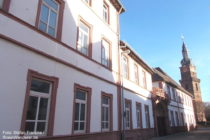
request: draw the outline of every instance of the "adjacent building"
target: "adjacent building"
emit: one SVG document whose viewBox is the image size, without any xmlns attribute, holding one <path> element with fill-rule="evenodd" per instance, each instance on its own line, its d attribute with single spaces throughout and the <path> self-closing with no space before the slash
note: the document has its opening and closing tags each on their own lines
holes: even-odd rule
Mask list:
<svg viewBox="0 0 210 140">
<path fill-rule="evenodd" d="M 181 72 L 181 78 L 180 82 L 183 88 L 189 92 L 193 95 L 193 101 L 195 112 L 196 120 L 198 123 L 205 122 L 206 122 L 206 120 L 204 108 L 202 100 L 200 85 L 200 80 L 201 79 L 197 78 L 196 67 L 192 62 L 188 55 L 188 52 L 185 43 L 183 42 L 182 48 L 182 52 L 183 58 L 181 61 L 180 74 Z"/>
<path fill-rule="evenodd" d="M 193 102 L 193 98 L 192 94 L 187 91 L 183 88 L 177 83 L 160 68 L 156 68 L 154 69 L 153 82 L 153 102 L 154 106 L 155 122 L 156 133 L 160 136 L 183 131 L 188 131 L 193 130 L 196 126 L 196 122 L 194 114 Z"/>
</svg>

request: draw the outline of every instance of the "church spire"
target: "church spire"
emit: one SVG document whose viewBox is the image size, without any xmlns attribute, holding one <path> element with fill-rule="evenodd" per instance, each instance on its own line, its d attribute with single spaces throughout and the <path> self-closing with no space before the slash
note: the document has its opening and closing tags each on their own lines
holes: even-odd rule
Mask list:
<svg viewBox="0 0 210 140">
<path fill-rule="evenodd" d="M 191 64 L 191 60 L 188 55 L 188 51 L 186 47 L 185 43 L 183 40 L 182 51 L 183 59 L 181 61 L 182 67 L 183 65 L 187 65 Z"/>
</svg>

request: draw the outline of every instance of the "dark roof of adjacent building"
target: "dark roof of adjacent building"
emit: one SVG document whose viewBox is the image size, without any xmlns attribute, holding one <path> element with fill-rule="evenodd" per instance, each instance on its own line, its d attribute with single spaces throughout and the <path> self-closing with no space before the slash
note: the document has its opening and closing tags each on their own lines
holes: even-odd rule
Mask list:
<svg viewBox="0 0 210 140">
<path fill-rule="evenodd" d="M 123 6 L 119 0 L 110 0 L 110 1 L 116 9 L 120 14 L 124 12 L 125 12 L 125 10 Z"/>
<path fill-rule="evenodd" d="M 193 96 L 192 94 L 187 91 L 179 84 L 168 75 L 160 68 L 158 66 L 157 68 L 153 68 L 154 73 L 152 77 L 152 79 L 154 82 L 157 81 L 163 81 L 176 88 L 191 96 Z"/>
<path fill-rule="evenodd" d="M 124 46 L 126 47 L 122 49 L 124 50 L 129 49 L 130 51 L 129 57 L 130 56 L 139 64 L 150 73 L 153 74 L 153 69 L 145 62 L 133 48 L 127 43 L 121 40 L 120 42 L 120 46 Z"/>
</svg>

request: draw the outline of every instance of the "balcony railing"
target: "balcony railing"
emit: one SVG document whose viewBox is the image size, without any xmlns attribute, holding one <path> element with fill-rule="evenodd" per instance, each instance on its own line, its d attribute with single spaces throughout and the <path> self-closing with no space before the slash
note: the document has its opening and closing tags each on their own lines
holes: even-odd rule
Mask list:
<svg viewBox="0 0 210 140">
<path fill-rule="evenodd" d="M 153 94 L 155 94 L 155 95 L 160 97 L 167 98 L 167 96 L 163 89 L 158 88 L 154 87 L 153 88 Z"/>
</svg>

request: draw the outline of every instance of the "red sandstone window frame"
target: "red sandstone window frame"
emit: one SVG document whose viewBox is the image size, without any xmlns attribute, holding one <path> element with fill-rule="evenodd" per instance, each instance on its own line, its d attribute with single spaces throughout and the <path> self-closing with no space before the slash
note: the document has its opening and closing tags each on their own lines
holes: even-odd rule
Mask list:
<svg viewBox="0 0 210 140">
<path fill-rule="evenodd" d="M 134 64 L 134 75 L 135 83 L 138 84 L 139 84 L 139 69 L 137 64 L 135 62 Z"/>
<path fill-rule="evenodd" d="M 134 121 L 132 120 L 132 101 L 128 99 L 125 99 L 125 107 L 127 103 L 129 105 L 130 113 L 129 115 L 130 116 L 130 127 L 129 128 L 126 128 L 126 125 L 125 125 L 125 128 L 126 130 L 132 130 L 133 129 L 133 125 L 132 122 Z M 126 123 L 126 116 L 125 116 L 125 123 Z M 126 109 L 126 107 L 125 108 Z M 125 111 L 126 111 L 126 110 Z M 125 112 L 126 113 L 126 112 Z"/>
<path fill-rule="evenodd" d="M 93 28 L 91 24 L 90 24 L 86 21 L 80 16 L 78 21 L 77 30 L 76 46 L 76 51 L 77 49 L 78 53 L 86 57 L 91 58 L 92 58 L 92 28 Z M 78 45 L 79 37 L 79 32 L 80 26 L 79 28 L 80 24 L 81 22 L 83 24 L 89 28 L 89 38 L 88 42 L 89 40 L 88 49 L 88 54 L 86 55 L 81 52 L 78 50 L 78 47 L 79 43 Z"/>
<path fill-rule="evenodd" d="M 27 81 L 26 92 L 25 97 L 23 110 L 22 115 L 22 117 L 20 131 L 25 131 L 26 114 L 27 114 L 28 105 L 30 93 L 31 82 L 33 78 L 36 78 L 42 80 L 48 81 L 53 84 L 52 85 L 51 97 L 50 106 L 48 122 L 47 136 L 51 136 L 53 135 L 54 121 L 55 111 L 56 101 L 57 91 L 59 80 L 57 77 L 49 76 L 48 76 L 44 74 L 39 73 L 36 71 L 32 70 L 28 70 Z"/>
<path fill-rule="evenodd" d="M 11 1 L 12 0 L 3 0 L 3 4 L 1 10 L 4 10 L 2 11 L 8 12 L 9 10 L 10 5 Z"/>
<path fill-rule="evenodd" d="M 142 77 L 143 82 L 143 86 L 146 90 L 147 88 L 147 76 L 145 75 L 147 75 L 145 70 L 142 70 L 142 74 L 143 78 Z"/>
<path fill-rule="evenodd" d="M 108 24 L 110 24 L 110 8 L 106 1 L 104 0 L 103 3 L 103 21 Z M 107 11 L 107 19 L 105 21 L 104 16 L 104 5 L 106 7 Z"/>
<path fill-rule="evenodd" d="M 76 96 L 76 92 L 78 89 L 86 92 L 87 96 L 86 95 L 87 99 L 86 116 L 85 129 L 85 133 L 90 133 L 90 125 L 91 109 L 91 101 L 92 89 L 90 87 L 86 87 L 76 83 L 74 85 L 74 94 L 73 105 L 73 109 L 72 116 L 73 114 L 72 121 L 72 133 L 73 135 L 76 134 L 76 135 L 81 134 L 85 134 L 83 133 L 75 133 L 74 129 L 75 114 L 75 110 Z"/>
<path fill-rule="evenodd" d="M 150 119 L 150 112 L 149 105 L 144 105 L 145 112 L 145 116 L 146 128 L 151 128 Z M 148 111 L 148 115 L 147 117 L 146 110 Z M 147 121 L 147 119 L 148 119 L 148 120 Z"/>
<path fill-rule="evenodd" d="M 142 129 L 143 128 L 142 117 L 142 104 L 138 102 L 136 102 L 136 121 L 138 119 L 137 116 L 138 118 L 137 111 L 137 107 L 141 108 L 140 109 L 140 117 L 139 115 L 140 119 L 139 117 L 140 122 L 139 123 L 140 123 L 138 127 L 138 121 L 137 122 L 137 127 L 138 129 Z"/>
<path fill-rule="evenodd" d="M 103 37 L 102 36 L 101 43 L 101 64 L 105 67 L 111 70 L 112 68 L 112 45 L 111 40 L 110 42 L 107 38 Z M 108 66 L 102 64 L 102 51 L 103 41 L 107 42 L 109 45 L 109 55 Z"/>
<path fill-rule="evenodd" d="M 128 75 L 130 74 L 129 71 L 129 60 L 127 56 L 126 55 L 122 55 L 122 65 L 123 73 L 122 73 L 124 78 L 129 79 L 130 76 Z M 126 70 L 127 72 L 125 76 L 124 73 L 125 73 L 124 66 L 124 58 L 125 58 L 127 63 Z"/>
<path fill-rule="evenodd" d="M 109 121 L 109 130 L 107 131 L 112 131 L 113 129 L 113 95 L 105 92 L 101 92 L 101 109 L 102 107 L 102 101 L 103 97 L 108 97 L 110 101 L 109 106 L 110 106 L 109 111 L 110 112 L 109 115 L 110 120 Z M 102 129 L 102 124 L 101 126 L 101 132 L 106 132 L 106 131 Z M 102 123 L 102 115 L 101 117 L 101 125 Z M 102 114 L 102 108 L 101 110 L 101 116 Z"/>
<path fill-rule="evenodd" d="M 63 20 L 63 16 L 65 4 L 66 3 L 62 0 L 55 0 L 59 5 L 59 12 L 58 10 L 59 14 L 58 12 L 57 24 L 56 31 L 55 30 L 56 34 L 55 37 L 50 36 L 49 34 L 40 30 L 40 31 L 44 33 L 48 36 L 54 38 L 55 38 L 60 41 L 61 41 L 62 33 Z M 39 0 L 38 3 L 37 15 L 36 18 L 35 26 L 39 31 L 38 27 L 39 29 L 39 23 L 40 19 L 41 9 L 42 1 L 44 0 Z"/>
</svg>

